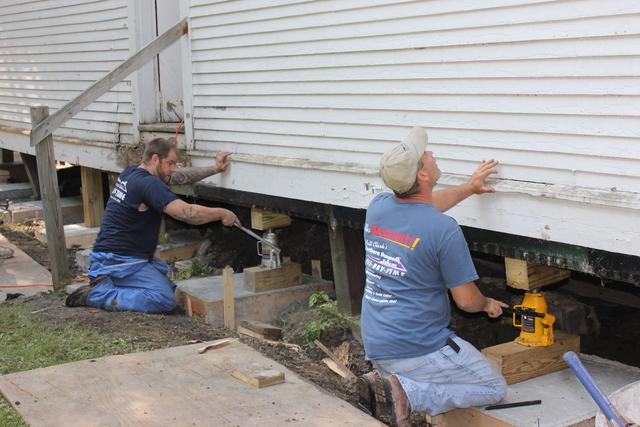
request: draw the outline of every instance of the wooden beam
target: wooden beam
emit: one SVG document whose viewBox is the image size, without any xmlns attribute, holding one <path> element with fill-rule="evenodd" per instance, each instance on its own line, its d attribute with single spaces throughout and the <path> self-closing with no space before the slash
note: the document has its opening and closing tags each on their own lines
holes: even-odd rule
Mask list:
<svg viewBox="0 0 640 427">
<path fill-rule="evenodd" d="M 38 177 L 38 172 L 36 156 L 21 152 L 20 155 L 29 181 L 32 187 L 34 200 L 40 200 L 40 185 Z"/>
<path fill-rule="evenodd" d="M 39 180 L 47 238 L 47 246 L 49 254 L 53 286 L 56 291 L 63 291 L 69 283 L 67 252 L 63 227 L 62 210 L 60 204 L 59 191 L 52 136 L 48 135 L 41 143 L 36 146 L 36 154 Z M 37 125 L 48 117 L 48 107 L 30 107 L 32 125 Z"/>
<path fill-rule="evenodd" d="M 223 269 L 224 292 L 223 301 L 223 309 L 224 325 L 229 329 L 233 331 L 236 329 L 235 322 L 235 305 L 234 292 L 233 269 L 228 266 Z"/>
<path fill-rule="evenodd" d="M 32 128 L 30 138 L 30 145 L 34 146 L 56 130 L 63 124 L 120 82 L 127 76 L 149 61 L 155 58 L 157 54 L 172 44 L 188 31 L 188 18 L 185 18 L 161 35 L 145 46 L 119 66 L 91 86 L 65 105 L 50 117 Z"/>
<path fill-rule="evenodd" d="M 251 228 L 264 231 L 269 229 L 285 227 L 291 225 L 291 218 L 287 215 L 266 210 L 258 208 L 252 207 L 251 212 Z"/>
<path fill-rule="evenodd" d="M 311 267 L 312 277 L 319 279 L 323 278 L 322 277 L 321 262 L 320 260 L 311 260 Z"/>
<path fill-rule="evenodd" d="M 552 267 L 539 265 L 528 263 L 527 261 L 505 257 L 505 266 L 506 282 L 508 286 L 516 289 L 531 290 L 562 281 L 570 277 L 571 271 Z"/>
<path fill-rule="evenodd" d="M 254 292 L 260 292 L 300 285 L 302 278 L 301 265 L 297 263 L 283 261 L 281 267 L 272 269 L 261 266 L 250 267 L 243 269 L 244 283 L 244 287 L 247 291 Z"/>
<path fill-rule="evenodd" d="M 338 308 L 341 312 L 353 315 L 360 314 L 361 303 L 364 287 L 365 280 L 364 273 L 364 245 L 363 234 L 361 230 L 357 230 L 337 225 L 333 226 L 329 225 L 329 235 L 334 281 Z"/>
<path fill-rule="evenodd" d="M 84 223 L 87 227 L 100 227 L 104 212 L 104 203 L 102 181 L 102 171 L 95 169 L 81 166 L 81 184 L 83 205 Z"/>
<path fill-rule="evenodd" d="M 560 331 L 555 331 L 555 341 L 553 345 L 545 347 L 528 347 L 512 342 L 505 343 L 483 349 L 482 353 L 492 362 L 505 378 L 508 384 L 512 384 L 560 370 L 565 369 L 567 365 L 562 358 L 563 354 L 568 351 L 580 352 L 580 336 L 567 334 Z"/>
</svg>

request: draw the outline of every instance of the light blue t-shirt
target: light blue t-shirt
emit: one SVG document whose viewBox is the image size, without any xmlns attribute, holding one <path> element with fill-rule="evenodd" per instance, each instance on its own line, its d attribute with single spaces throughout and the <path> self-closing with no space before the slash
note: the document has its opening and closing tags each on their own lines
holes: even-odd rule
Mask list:
<svg viewBox="0 0 640 427">
<path fill-rule="evenodd" d="M 374 198 L 367 211 L 364 234 L 366 286 L 362 303 L 361 323 L 362 335 L 367 359 L 375 360 L 418 357 L 440 349 L 446 344 L 446 339 L 453 334 L 448 328 L 450 321 L 450 303 L 448 297 L 448 289 L 470 282 L 478 278 L 462 231 L 454 219 L 438 211 L 430 205 L 417 202 L 403 202 L 390 193 L 382 193 Z"/>
</svg>

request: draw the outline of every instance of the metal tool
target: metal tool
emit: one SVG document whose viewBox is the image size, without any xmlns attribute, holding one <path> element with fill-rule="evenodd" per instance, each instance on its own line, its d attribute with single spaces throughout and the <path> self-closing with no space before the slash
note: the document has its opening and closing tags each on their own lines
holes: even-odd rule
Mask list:
<svg viewBox="0 0 640 427">
<path fill-rule="evenodd" d="M 567 363 L 569 367 L 574 373 L 589 394 L 594 400 L 608 421 L 612 422 L 619 427 L 624 427 L 628 425 L 618 413 L 611 403 L 598 386 L 591 375 L 588 372 L 578 357 L 573 351 L 563 353 L 563 358 Z"/>
<path fill-rule="evenodd" d="M 495 410 L 511 408 L 518 407 L 535 405 L 539 405 L 543 402 L 540 400 L 533 400 L 529 401 L 525 401 L 506 403 L 502 404 L 492 405 L 485 407 L 485 410 Z"/>
<path fill-rule="evenodd" d="M 554 343 L 553 324 L 555 321 L 555 317 L 547 312 L 548 308 L 546 300 L 543 294 L 538 292 L 526 292 L 522 304 L 516 305 L 512 308 L 502 310 L 512 315 L 512 321 L 514 326 L 521 329 L 521 333 L 515 340 L 516 343 L 531 347 L 540 347 L 549 346 Z M 515 321 L 517 316 L 520 318 L 520 322 Z"/>
<path fill-rule="evenodd" d="M 263 238 L 249 229 L 237 224 L 233 224 L 237 227 L 250 236 L 258 240 L 258 255 L 262 256 L 262 261 L 261 265 L 267 268 L 277 268 L 281 267 L 280 247 L 278 248 L 275 234 L 270 232 L 266 233 L 267 238 Z M 271 249 L 265 250 L 265 249 L 264 245 L 268 246 Z M 260 246 L 261 243 L 264 246 Z"/>
</svg>

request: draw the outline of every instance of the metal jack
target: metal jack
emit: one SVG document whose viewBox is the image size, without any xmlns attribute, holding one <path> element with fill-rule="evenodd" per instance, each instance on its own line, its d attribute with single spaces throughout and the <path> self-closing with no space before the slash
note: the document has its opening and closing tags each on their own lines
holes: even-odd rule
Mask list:
<svg viewBox="0 0 640 427">
<path fill-rule="evenodd" d="M 244 232 L 257 240 L 257 248 L 258 254 L 262 259 L 261 266 L 272 269 L 281 267 L 281 257 L 280 255 L 281 251 L 277 244 L 276 234 L 270 231 L 270 230 L 266 233 L 264 238 L 255 233 L 247 228 L 237 224 L 233 224 Z"/>
</svg>

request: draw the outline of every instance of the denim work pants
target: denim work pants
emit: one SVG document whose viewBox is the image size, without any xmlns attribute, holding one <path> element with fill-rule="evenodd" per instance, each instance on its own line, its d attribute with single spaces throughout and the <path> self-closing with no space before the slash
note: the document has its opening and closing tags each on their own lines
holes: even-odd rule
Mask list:
<svg viewBox="0 0 640 427">
<path fill-rule="evenodd" d="M 374 360 L 373 363 L 382 375 L 396 375 L 409 399 L 412 411 L 425 411 L 430 415 L 437 415 L 458 408 L 494 404 L 502 400 L 506 394 L 506 382 L 493 366 L 473 345 L 458 337 L 451 337 L 460 348 L 458 353 L 448 345 L 439 350 L 423 356 L 406 359 Z"/>
</svg>

